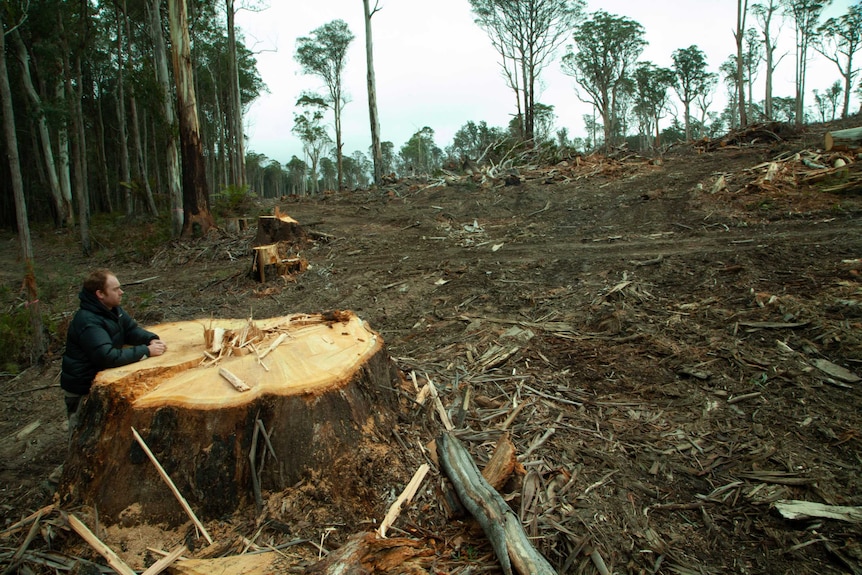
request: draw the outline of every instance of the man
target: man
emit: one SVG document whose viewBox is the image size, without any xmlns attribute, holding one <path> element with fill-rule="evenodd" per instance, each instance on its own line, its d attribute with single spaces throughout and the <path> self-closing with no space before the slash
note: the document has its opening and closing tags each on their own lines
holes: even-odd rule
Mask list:
<svg viewBox="0 0 862 575">
<path fill-rule="evenodd" d="M 100 269 L 92 272 L 85 280 L 79 296 L 80 306 L 68 328 L 66 348 L 62 360 L 61 386 L 65 393 L 65 401 L 71 430 L 76 422 L 76 414 L 82 397 L 87 394 L 97 373 L 104 369 L 122 366 L 150 357 L 162 355 L 166 350 L 166 344 L 160 340 L 159 336 L 142 328 L 120 307 L 123 291 L 116 276 L 110 270 Z"/>
</svg>

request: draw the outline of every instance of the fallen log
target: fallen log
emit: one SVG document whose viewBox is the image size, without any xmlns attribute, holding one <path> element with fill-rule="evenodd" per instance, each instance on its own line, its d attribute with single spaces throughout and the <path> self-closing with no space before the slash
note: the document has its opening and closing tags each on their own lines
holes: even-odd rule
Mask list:
<svg viewBox="0 0 862 575">
<path fill-rule="evenodd" d="M 480 525 L 488 538 L 500 562 L 505 575 L 511 575 L 516 572 L 522 575 L 556 575 L 556 572 L 550 564 L 532 545 L 517 516 L 498 492 L 491 487 L 481 474 L 469 453 L 455 436 L 447 431 L 439 436 L 436 443 L 441 466 L 449 479 L 464 506 L 474 517 Z"/>
<path fill-rule="evenodd" d="M 152 328 L 170 345 L 167 354 L 99 373 L 81 407 L 79 424 L 73 433 L 59 491 L 63 505 L 87 504 L 97 507 L 104 523 L 116 522 L 125 509 L 143 521 L 177 524 L 187 521 L 185 513 L 134 436 L 136 430 L 195 514 L 203 521 L 221 518 L 251 501 L 256 480 L 263 491 L 278 492 L 316 474 L 318 487 L 325 487 L 333 500 L 383 507 L 359 482 L 369 452 L 392 440 L 389 430 L 397 416 L 396 388 L 402 384 L 400 373 L 385 351 L 382 339 L 352 312 L 340 311 L 314 315 L 299 314 L 262 320 L 213 320 L 167 323 Z M 221 350 L 215 356 L 205 342 L 205 330 L 223 330 Z M 241 392 L 219 372 L 232 374 L 250 389 Z M 252 442 L 255 430 L 266 429 L 263 440 Z M 268 351 L 264 364 L 256 350 Z M 268 456 L 270 465 L 259 465 Z"/>
<path fill-rule="evenodd" d="M 846 129 L 827 132 L 824 137 L 826 151 L 840 151 L 855 152 L 862 148 L 862 127 Z"/>
</svg>

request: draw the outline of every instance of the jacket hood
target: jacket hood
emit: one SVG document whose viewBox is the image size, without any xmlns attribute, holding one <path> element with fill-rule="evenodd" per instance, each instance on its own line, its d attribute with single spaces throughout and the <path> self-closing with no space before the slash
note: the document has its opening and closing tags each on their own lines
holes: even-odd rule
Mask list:
<svg viewBox="0 0 862 575">
<path fill-rule="evenodd" d="M 82 288 L 78 296 L 81 303 L 81 308 L 99 314 L 116 316 L 118 312 L 116 309 L 111 310 L 102 303 L 95 294 L 88 291 Z"/>
</svg>

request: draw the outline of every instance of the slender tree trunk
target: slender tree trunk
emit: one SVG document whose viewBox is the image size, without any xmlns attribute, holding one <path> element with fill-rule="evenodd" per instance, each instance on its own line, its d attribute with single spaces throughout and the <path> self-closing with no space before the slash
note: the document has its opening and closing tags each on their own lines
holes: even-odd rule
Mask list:
<svg viewBox="0 0 862 575">
<path fill-rule="evenodd" d="M 32 340 L 31 345 L 31 362 L 40 359 L 45 350 L 42 320 L 36 286 L 31 238 L 17 142 L 13 105 L 5 54 L 5 36 L 2 13 L 0 13 L 0 99 L 2 103 L 3 126 L 6 143 L 6 152 L 9 165 L 16 213 L 20 252 L 24 265 L 26 295 L 30 318 Z"/>
<path fill-rule="evenodd" d="M 124 67 L 123 33 L 118 9 L 117 18 L 117 86 L 116 101 L 118 118 L 120 155 L 121 185 L 124 189 L 126 214 L 131 215 L 134 211 L 134 197 L 132 193 L 130 163 L 128 144 L 126 111 L 125 106 Z M 123 1 L 123 12 L 125 12 L 125 1 Z"/>
<path fill-rule="evenodd" d="M 57 132 L 57 145 L 58 173 L 61 191 L 66 212 L 69 216 L 69 225 L 74 227 L 75 219 L 72 198 L 72 190 L 70 174 L 69 140 L 68 133 L 68 123 L 66 118 L 64 117 Z M 56 90 L 56 95 L 58 102 L 65 102 L 65 81 L 61 79 L 57 81 Z"/>
<path fill-rule="evenodd" d="M 737 28 L 734 35 L 736 40 L 737 54 L 737 101 L 739 112 L 740 126 L 745 127 L 748 123 L 746 110 L 744 73 L 743 58 L 743 46 L 748 0 L 738 0 L 737 24 Z"/>
<path fill-rule="evenodd" d="M 67 226 L 69 217 L 63 199 L 53 153 L 50 133 L 40 97 L 34 87 L 30 76 L 29 55 L 17 29 L 12 34 L 12 40 L 16 47 L 18 54 L 18 59 L 21 66 L 23 85 L 37 116 L 36 121 L 39 133 L 42 153 L 51 196 L 55 209 L 55 224 L 59 227 Z"/>
<path fill-rule="evenodd" d="M 160 88 L 163 113 L 163 119 L 168 128 L 164 130 L 166 162 L 166 171 L 171 217 L 171 229 L 173 237 L 179 237 L 183 228 L 183 201 L 178 149 L 176 132 L 177 120 L 170 87 L 171 80 L 169 74 L 167 53 L 162 26 L 160 7 L 161 0 L 151 0 L 148 6 L 152 39 L 154 48 L 155 71 Z"/>
<path fill-rule="evenodd" d="M 168 0 L 174 74 L 177 90 L 179 121 L 179 131 L 183 168 L 182 173 L 184 222 L 182 236 L 200 236 L 216 226 L 209 208 L 209 195 L 200 129 L 198 120 L 193 69 L 191 58 L 186 0 Z"/>
<path fill-rule="evenodd" d="M 234 0 L 226 0 L 228 43 L 228 64 L 231 88 L 230 92 L 231 100 L 229 104 L 230 114 L 232 171 L 234 179 L 232 183 L 241 187 L 246 185 L 246 174 L 241 94 L 239 84 L 235 29 L 235 17 Z"/>
<path fill-rule="evenodd" d="M 81 103 L 82 95 L 80 57 L 76 54 L 73 67 L 69 42 L 65 35 L 63 21 L 61 17 L 58 22 L 58 28 L 63 38 L 63 76 L 65 80 L 65 90 L 68 95 L 67 109 L 72 120 L 71 159 L 74 191 L 78 205 L 78 221 L 82 252 L 85 256 L 89 256 L 91 251 L 91 240 L 89 230 L 89 196 L 86 192 L 86 167 L 85 154 L 86 146 L 84 137 L 83 114 Z M 81 18 L 87 18 L 88 14 L 83 14 Z M 76 82 L 79 89 L 74 88 Z"/>
<path fill-rule="evenodd" d="M 131 129 L 132 143 L 134 154 L 135 175 L 143 190 L 148 211 L 154 216 L 158 215 L 149 181 L 143 160 L 143 153 L 137 104 L 134 83 L 129 88 L 129 112 L 131 116 L 129 123 Z M 132 43 L 131 32 L 128 15 L 126 9 L 126 1 L 123 0 L 123 21 L 125 32 L 126 53 L 131 57 L 132 53 Z"/>
<path fill-rule="evenodd" d="M 113 200 L 111 191 L 105 143 L 106 141 L 104 118 L 102 103 L 104 92 L 99 84 L 97 84 L 99 95 L 95 100 L 97 109 L 96 120 L 98 132 L 98 143 L 96 146 L 98 166 L 101 197 L 104 204 L 104 208 L 109 212 L 113 212 Z"/>
<path fill-rule="evenodd" d="M 369 0 L 363 0 L 364 5 L 367 73 L 367 84 L 370 128 L 372 141 L 371 152 L 374 167 L 373 171 L 374 183 L 378 186 L 382 181 L 382 154 L 380 138 L 380 129 L 377 106 L 376 84 L 373 57 L 373 45 L 371 19 L 377 8 L 376 4 L 374 10 L 370 10 Z"/>
</svg>

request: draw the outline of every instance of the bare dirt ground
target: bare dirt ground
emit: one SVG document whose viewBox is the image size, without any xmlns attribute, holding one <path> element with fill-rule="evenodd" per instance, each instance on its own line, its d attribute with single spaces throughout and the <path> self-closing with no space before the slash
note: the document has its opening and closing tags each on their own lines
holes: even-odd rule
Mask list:
<svg viewBox="0 0 862 575">
<path fill-rule="evenodd" d="M 389 353 L 406 376 L 436 383 L 444 406 L 457 406 L 469 386 L 474 395 L 459 436 L 482 467 L 506 423 L 525 470 L 502 491 L 537 546 L 559 573 L 598 573 L 598 556 L 612 573 L 862 573 L 861 524 L 831 519 L 786 520 L 774 509 L 778 500 L 801 500 L 845 506 L 862 506 L 862 387 L 852 377 L 862 372 L 862 288 L 855 259 L 862 257 L 862 195 L 825 193 L 810 185 L 755 185 L 763 163 L 820 146 L 822 130 L 765 143 L 744 143 L 700 152 L 692 146 L 673 149 L 658 166 L 636 156 L 613 160 L 593 158 L 541 170 L 523 170 L 521 185 L 487 187 L 466 178 L 450 185 L 404 181 L 381 189 L 278 202 L 278 207 L 310 229 L 330 235 L 301 252 L 311 266 L 301 275 L 260 284 L 248 277 L 252 231 L 142 249 L 137 231 L 124 240 L 97 236 L 100 248 L 93 258 L 81 257 L 72 233 L 34 230 L 44 301 L 59 332 L 75 308 L 77 288 L 87 268 L 110 266 L 127 286 L 124 305 L 142 324 L 210 317 L 261 317 L 336 309 L 352 309 L 384 337 Z M 56 341 L 45 364 L 0 379 L 0 512 L 7 526 L 53 500 L 49 474 L 65 460 L 66 432 L 58 374 L 62 341 Z M 244 537 L 260 546 L 301 541 L 285 550 L 300 565 L 334 548 L 382 517 L 316 500 L 312 481 L 291 493 L 267 494 L 270 516 L 240 515 L 212 527 L 226 538 Z M 396 524 L 395 534 L 418 538 L 429 552 L 412 573 L 501 573 L 489 543 L 468 517 L 449 518 L 439 501 L 440 471 L 436 467 Z M 153 560 L 145 547 L 169 549 L 186 538 L 186 531 L 140 525 L 105 528 L 100 535 L 136 569 Z M 441 427 L 432 408 L 407 406 L 393 444 L 403 482 L 426 457 L 423 446 Z M 53 549 L 61 556 L 102 561 L 59 521 L 45 524 L 30 549 Z M 15 236 L 3 232 L 2 281 L 14 297 L 20 282 L 14 258 Z M 6 565 L 27 529 L 0 537 L 0 565 Z M 389 490 L 368 473 L 367 487 Z M 63 570 L 25 562 L 35 572 Z"/>
</svg>

